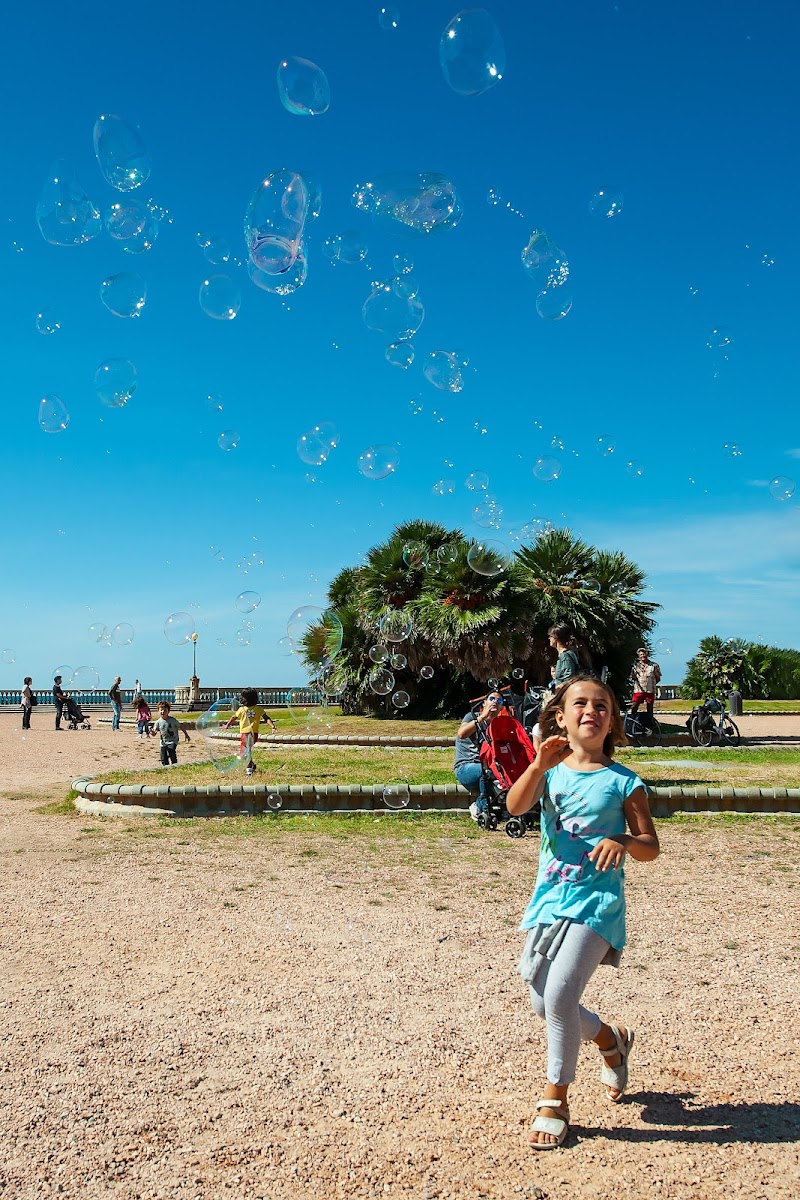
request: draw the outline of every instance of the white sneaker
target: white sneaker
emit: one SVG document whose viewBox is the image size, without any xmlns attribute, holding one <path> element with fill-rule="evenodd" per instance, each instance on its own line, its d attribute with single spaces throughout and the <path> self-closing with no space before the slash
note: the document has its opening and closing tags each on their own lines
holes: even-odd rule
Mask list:
<svg viewBox="0 0 800 1200">
<path fill-rule="evenodd" d="M 473 821 L 477 822 L 479 812 L 477 802 L 472 802 L 469 807 L 469 813 Z"/>
</svg>

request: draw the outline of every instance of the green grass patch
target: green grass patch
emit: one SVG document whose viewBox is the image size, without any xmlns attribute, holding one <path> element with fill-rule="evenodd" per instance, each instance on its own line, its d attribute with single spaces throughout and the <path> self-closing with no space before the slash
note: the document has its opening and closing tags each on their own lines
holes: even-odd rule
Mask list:
<svg viewBox="0 0 800 1200">
<path fill-rule="evenodd" d="M 800 713 L 800 699 L 790 700 L 756 700 L 744 699 L 743 704 L 744 715 L 757 715 L 761 713 Z M 690 712 L 693 707 L 700 704 L 702 700 L 689 700 L 678 699 L 657 701 L 655 705 L 655 712 Z"/>
</svg>

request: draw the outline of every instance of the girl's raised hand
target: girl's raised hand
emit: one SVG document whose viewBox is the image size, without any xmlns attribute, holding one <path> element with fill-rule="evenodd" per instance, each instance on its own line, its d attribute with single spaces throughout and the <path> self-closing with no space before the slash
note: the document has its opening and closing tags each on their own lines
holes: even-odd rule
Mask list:
<svg viewBox="0 0 800 1200">
<path fill-rule="evenodd" d="M 537 761 L 542 770 L 547 770 L 561 762 L 572 751 L 568 738 L 560 735 L 553 735 L 542 741 L 537 756 Z"/>
<path fill-rule="evenodd" d="M 595 864 L 599 871 L 605 871 L 609 869 L 619 869 L 625 857 L 626 850 L 619 842 L 609 838 L 603 838 L 588 855 L 588 859 Z"/>
</svg>

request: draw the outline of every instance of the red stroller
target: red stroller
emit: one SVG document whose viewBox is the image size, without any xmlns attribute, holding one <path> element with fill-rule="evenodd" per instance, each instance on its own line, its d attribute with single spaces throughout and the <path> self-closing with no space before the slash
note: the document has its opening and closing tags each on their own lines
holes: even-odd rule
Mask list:
<svg viewBox="0 0 800 1200">
<path fill-rule="evenodd" d="M 539 804 L 523 816 L 509 816 L 505 806 L 506 797 L 510 788 L 535 758 L 535 751 L 528 733 L 513 712 L 509 697 L 501 691 L 506 706 L 486 727 L 476 720 L 476 726 L 480 744 L 479 755 L 484 777 L 485 791 L 488 808 L 486 812 L 479 812 L 477 822 L 480 827 L 495 831 L 500 820 L 505 819 L 505 831 L 511 838 L 519 838 L 538 824 Z"/>
</svg>

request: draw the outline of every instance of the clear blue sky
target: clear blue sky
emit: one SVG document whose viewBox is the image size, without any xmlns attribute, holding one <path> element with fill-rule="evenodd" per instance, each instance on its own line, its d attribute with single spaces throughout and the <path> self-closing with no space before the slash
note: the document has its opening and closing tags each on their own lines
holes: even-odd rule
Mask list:
<svg viewBox="0 0 800 1200">
<path fill-rule="evenodd" d="M 502 1 L 489 6 L 508 53 L 503 81 L 481 96 L 463 97 L 448 88 L 438 61 L 438 41 L 456 5 L 398 3 L 398 29 L 381 30 L 378 3 L 198 6 L 141 4 L 133 12 L 91 2 L 79 10 L 48 1 L 38 8 L 17 5 L 5 20 L 2 322 L 5 511 L 2 648 L 16 651 L 16 663 L 0 663 L 0 686 L 15 686 L 25 673 L 46 687 L 57 664 L 95 666 L 101 678 L 170 686 L 189 677 L 192 650 L 169 645 L 162 630 L 169 614 L 188 610 L 197 622 L 199 675 L 204 683 L 300 683 L 303 669 L 276 649 L 292 609 L 322 600 L 330 578 L 403 520 L 422 515 L 486 535 L 471 519 L 475 496 L 462 485 L 469 471 L 484 470 L 505 516 L 496 537 L 534 517 L 565 525 L 599 546 L 622 549 L 642 565 L 662 612 L 656 636 L 674 644 L 663 677 L 677 682 L 700 637 L 711 632 L 797 646 L 799 496 L 778 503 L 765 485 L 775 476 L 800 477 L 796 120 L 798 16 L 789 6 L 681 2 L 665 7 L 588 0 L 545 6 Z M 144 192 L 173 215 L 147 254 L 125 255 L 105 233 L 84 247 L 46 245 L 35 224 L 34 208 L 53 159 L 66 158 L 103 214 L 120 196 L 105 183 L 94 160 L 91 129 L 100 113 L 118 113 L 142 130 L 154 167 Z M 245 258 L 242 225 L 250 195 L 265 175 L 284 166 L 313 172 L 322 185 L 322 214 L 308 230 L 308 282 L 287 303 L 256 290 L 241 267 L 210 267 L 194 239 L 198 230 L 228 239 L 237 258 Z M 351 206 L 355 185 L 391 171 L 438 171 L 455 183 L 465 212 L 459 228 L 419 243 L 392 238 Z M 426 313 L 408 372 L 385 363 L 385 338 L 366 330 L 360 313 L 372 278 L 389 278 L 396 253 L 412 257 Z M 545 229 L 569 255 L 574 307 L 558 324 L 540 319 L 519 256 L 533 228 Z M 292 115 L 279 104 L 275 69 L 286 54 L 313 59 L 329 76 L 331 109 L 313 119 Z M 119 271 L 139 271 L 148 281 L 148 302 L 138 321 L 115 318 L 100 304 L 99 283 Z M 95 397 L 93 375 L 101 360 L 126 357 L 138 368 L 138 390 L 124 409 L 106 410 Z M 200 309 L 197 289 L 210 272 L 229 269 L 240 281 L 244 300 L 234 322 L 213 322 Z M 299 435 L 323 419 L 337 425 L 341 442 L 311 484 L 294 448 Z M 428 352 L 457 347 L 471 357 L 460 395 L 436 391 L 421 373 Z M 362 230 L 370 264 L 331 266 L 321 251 L 325 238 L 349 228 Z M 400 468 L 384 481 L 366 481 L 357 470 L 358 455 L 373 442 L 399 445 Z M 71 414 L 66 432 L 48 436 L 36 424 L 39 398 L 59 394 Z M 249 647 L 238 646 L 235 598 L 245 588 L 261 594 Z M 94 621 L 135 627 L 130 647 L 99 648 L 86 632 Z M 624 193 L 624 211 L 610 222 L 590 215 L 589 200 L 603 186 Z M 718 379 L 706 335 L 722 324 L 734 339 Z M 563 463 L 557 482 L 534 479 L 533 462 L 549 452 Z M 45 338 L 34 327 L 41 306 L 53 306 L 62 329 Z M 265 562 L 244 577 L 235 564 L 256 548 Z M 241 432 L 240 445 L 226 454 L 216 443 L 224 428 Z M 492 187 L 523 214 L 486 203 Z M 458 484 L 450 497 L 431 493 L 443 476 Z M 596 451 L 601 433 L 616 442 L 610 458 Z M 220 393 L 223 413 L 208 412 L 207 394 Z M 626 461 L 641 463 L 642 477 L 629 476 Z"/>
</svg>

